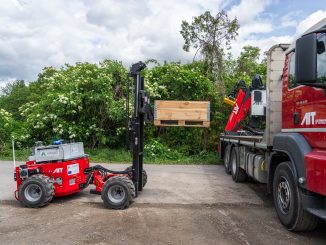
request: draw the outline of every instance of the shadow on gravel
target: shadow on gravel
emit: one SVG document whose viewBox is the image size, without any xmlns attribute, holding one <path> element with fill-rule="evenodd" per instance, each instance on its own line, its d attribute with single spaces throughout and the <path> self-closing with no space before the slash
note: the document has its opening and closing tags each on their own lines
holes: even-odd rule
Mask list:
<svg viewBox="0 0 326 245">
<path fill-rule="evenodd" d="M 266 188 L 267 188 L 265 184 L 262 184 L 258 183 L 251 179 L 249 179 L 247 184 L 255 193 L 258 196 L 263 200 L 264 204 L 265 207 L 269 207 L 274 209 L 273 195 L 269 194 L 268 195 Z M 315 231 L 311 232 L 296 232 L 297 235 L 305 237 L 317 238 L 324 239 L 326 245 L 326 221 L 321 219 L 320 220 L 318 226 L 317 226 Z"/>
</svg>

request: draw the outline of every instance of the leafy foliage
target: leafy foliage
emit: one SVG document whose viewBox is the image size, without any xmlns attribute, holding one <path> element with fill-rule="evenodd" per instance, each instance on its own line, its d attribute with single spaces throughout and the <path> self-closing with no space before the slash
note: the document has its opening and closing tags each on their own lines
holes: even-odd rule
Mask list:
<svg viewBox="0 0 326 245">
<path fill-rule="evenodd" d="M 230 20 L 226 12 L 222 10 L 216 16 L 212 16 L 210 12 L 208 11 L 201 15 L 193 18 L 192 24 L 182 20 L 181 30 L 181 34 L 184 39 L 183 49 L 188 52 L 191 46 L 196 49 L 196 55 L 199 50 L 203 56 L 207 66 L 207 74 L 212 74 L 215 81 L 218 75 L 221 75 L 221 71 L 223 67 L 224 47 L 229 48 L 231 41 L 235 39 L 238 34 L 239 25 L 237 19 Z"/>
<path fill-rule="evenodd" d="M 25 85 L 24 81 L 20 80 L 18 80 L 11 83 L 8 83 L 2 90 L 2 96 L 0 102 L 0 108 L 4 108 L 12 114 L 13 118 L 17 119 L 18 120 L 22 119 L 22 118 L 19 112 L 19 107 L 23 105 L 29 101 L 29 87 Z"/>
<path fill-rule="evenodd" d="M 3 109 L 0 109 L 0 126 L 1 124 L 0 131 L 0 136 L 1 134 L 0 141 L 0 153 L 2 149 L 2 148 L 6 146 L 6 143 L 10 143 L 9 142 L 11 138 L 11 134 L 13 130 L 14 122 L 13 117 L 12 119 L 12 114 Z"/>
<path fill-rule="evenodd" d="M 84 141 L 90 147 L 119 144 L 124 131 L 125 102 L 123 94 L 123 87 L 126 80 L 127 71 L 119 62 L 107 60 L 100 64 L 79 63 L 74 66 L 67 65 L 62 68 L 57 70 L 51 67 L 45 68 L 35 83 L 31 84 L 31 89 L 34 93 L 33 98 L 19 109 L 27 124 L 26 126 L 33 140 L 49 140 L 55 138 L 62 138 L 72 140 Z"/>
<path fill-rule="evenodd" d="M 221 104 L 222 97 L 219 96 L 214 85 L 209 78 L 206 77 L 202 68 L 203 62 L 195 62 L 191 64 L 183 65 L 179 63 L 170 63 L 157 66 L 147 72 L 146 75 L 148 91 L 150 91 L 152 99 L 173 100 L 209 101 L 211 102 L 212 118 L 216 118 Z M 213 149 L 213 142 L 210 142 L 211 136 L 217 133 L 216 128 L 205 129 L 197 128 L 173 128 L 175 127 L 160 128 L 152 127 L 151 130 L 146 130 L 150 133 L 151 137 L 159 138 L 168 145 L 180 148 L 194 155 L 203 149 L 209 148 Z"/>
<path fill-rule="evenodd" d="M 68 140 L 83 141 L 99 159 L 129 159 L 130 155 L 121 150 L 105 151 L 99 148 L 122 148 L 125 144 L 125 106 L 127 69 L 118 61 L 106 60 L 98 64 L 80 63 L 73 65 L 66 65 L 58 70 L 52 67 L 44 68 L 37 80 L 26 86 L 22 80 L 7 85 L 0 97 L 0 151 L 4 152 L 13 136 L 18 143 L 18 147 L 28 147 L 38 140 L 42 140 L 48 143 L 55 139 L 62 138 Z M 211 101 L 211 125 L 209 129 L 198 128 L 156 127 L 146 124 L 145 137 L 145 158 L 152 162 L 160 161 L 163 157 L 167 161 L 177 162 L 179 158 L 191 157 L 187 161 L 192 162 L 196 159 L 207 159 L 210 163 L 215 156 L 208 152 L 216 151 L 219 135 L 223 130 L 229 114 L 229 108 L 222 103 L 224 95 L 229 92 L 235 81 L 243 79 L 249 82 L 252 75 L 258 73 L 265 74 L 266 66 L 265 61 L 259 62 L 260 49 L 253 47 L 245 47 L 238 58 L 234 59 L 230 56 L 226 59 L 222 75 L 222 83 L 214 84 L 211 76 L 207 75 L 207 65 L 205 61 L 197 61 L 187 64 L 183 64 L 174 62 L 161 64 L 154 60 L 148 60 L 156 66 L 145 70 L 146 90 L 150 92 L 152 101 L 157 99 L 166 100 L 176 100 Z M 118 154 L 110 157 L 109 154 Z"/>
</svg>

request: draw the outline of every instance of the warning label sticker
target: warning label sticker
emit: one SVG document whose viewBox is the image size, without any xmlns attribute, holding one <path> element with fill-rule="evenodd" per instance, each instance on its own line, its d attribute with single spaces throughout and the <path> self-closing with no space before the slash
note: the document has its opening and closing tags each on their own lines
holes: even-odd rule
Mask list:
<svg viewBox="0 0 326 245">
<path fill-rule="evenodd" d="M 72 164 L 67 166 L 67 173 L 68 175 L 77 174 L 79 173 L 79 165 L 78 163 L 76 164 Z"/>
</svg>

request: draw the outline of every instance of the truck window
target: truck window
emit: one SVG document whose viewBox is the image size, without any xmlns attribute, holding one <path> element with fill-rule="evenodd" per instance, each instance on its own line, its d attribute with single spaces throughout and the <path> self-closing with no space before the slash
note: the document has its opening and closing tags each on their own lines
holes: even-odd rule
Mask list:
<svg viewBox="0 0 326 245">
<path fill-rule="evenodd" d="M 326 82 L 326 53 L 325 49 L 326 39 L 326 34 L 324 33 L 320 35 L 317 40 L 317 83 L 325 84 Z"/>
<path fill-rule="evenodd" d="M 297 86 L 295 78 L 295 56 L 293 51 L 290 55 L 289 72 L 289 80 L 288 85 L 289 89 L 293 88 Z"/>
</svg>

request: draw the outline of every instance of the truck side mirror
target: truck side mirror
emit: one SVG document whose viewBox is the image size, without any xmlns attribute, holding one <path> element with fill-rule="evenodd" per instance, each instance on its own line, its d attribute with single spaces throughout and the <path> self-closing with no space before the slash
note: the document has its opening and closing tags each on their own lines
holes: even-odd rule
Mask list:
<svg viewBox="0 0 326 245">
<path fill-rule="evenodd" d="M 317 78 L 317 37 L 316 33 L 311 33 L 300 38 L 296 41 L 295 54 L 295 76 L 297 83 L 312 83 L 316 82 Z"/>
</svg>

